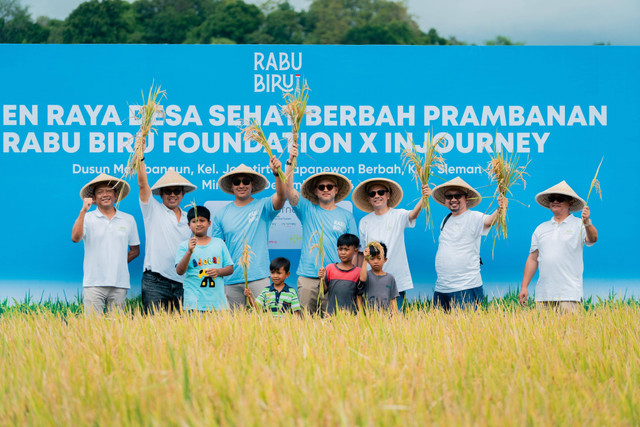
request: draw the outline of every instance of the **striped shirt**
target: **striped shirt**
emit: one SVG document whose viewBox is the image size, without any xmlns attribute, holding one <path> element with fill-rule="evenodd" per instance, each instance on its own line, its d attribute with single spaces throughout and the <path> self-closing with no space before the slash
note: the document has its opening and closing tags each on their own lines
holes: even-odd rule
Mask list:
<svg viewBox="0 0 640 427">
<path fill-rule="evenodd" d="M 270 311 L 276 316 L 280 316 L 285 312 L 293 312 L 298 311 L 301 309 L 296 290 L 285 284 L 283 289 L 278 292 L 272 283 L 268 288 L 263 289 L 256 299 L 256 304 L 266 311 Z"/>
</svg>

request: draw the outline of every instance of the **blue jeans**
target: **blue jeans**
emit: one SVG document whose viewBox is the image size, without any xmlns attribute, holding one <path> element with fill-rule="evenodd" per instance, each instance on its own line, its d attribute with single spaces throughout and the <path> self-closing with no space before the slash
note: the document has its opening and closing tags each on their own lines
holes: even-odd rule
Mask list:
<svg viewBox="0 0 640 427">
<path fill-rule="evenodd" d="M 442 308 L 446 311 L 450 311 L 453 306 L 460 308 L 475 307 L 483 301 L 484 295 L 482 286 L 474 288 L 450 293 L 434 292 L 434 298 L 433 302 L 434 306 Z"/>
<path fill-rule="evenodd" d="M 398 307 L 398 309 L 401 313 L 403 310 L 403 305 L 405 300 L 406 292 L 407 291 L 401 291 L 400 290 L 399 295 L 396 299 Z"/>
<path fill-rule="evenodd" d="M 180 311 L 182 304 L 184 289 L 181 283 L 168 279 L 161 275 L 148 270 L 143 273 L 142 280 L 142 301 L 145 314 L 151 313 L 160 309 L 168 311 Z"/>
</svg>

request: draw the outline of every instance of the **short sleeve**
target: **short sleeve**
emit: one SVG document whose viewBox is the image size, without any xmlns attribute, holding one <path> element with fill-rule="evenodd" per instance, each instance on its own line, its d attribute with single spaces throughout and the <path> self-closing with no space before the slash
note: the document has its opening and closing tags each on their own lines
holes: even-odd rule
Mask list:
<svg viewBox="0 0 640 427">
<path fill-rule="evenodd" d="M 301 196 L 300 196 L 296 205 L 297 206 L 292 206 L 292 208 L 295 214 L 301 222 L 304 222 L 308 213 L 311 204 L 308 200 Z"/>
<path fill-rule="evenodd" d="M 356 224 L 354 215 L 351 213 L 347 211 L 347 226 L 346 233 L 349 233 L 354 235 L 358 235 L 358 229 Z"/>
<path fill-rule="evenodd" d="M 234 265 L 234 262 L 228 250 L 227 246 L 224 242 L 220 241 L 222 251 L 223 255 L 223 267 L 228 267 L 226 266 Z"/>
<path fill-rule="evenodd" d="M 399 294 L 396 282 L 394 277 L 391 277 L 390 299 L 391 299 L 399 297 Z"/>
<path fill-rule="evenodd" d="M 539 249 L 539 245 L 537 229 L 532 235 L 530 248 L 529 253 L 532 253 Z"/>
<path fill-rule="evenodd" d="M 416 219 L 411 220 L 410 217 L 411 211 L 403 209 L 401 211 L 400 209 L 401 219 L 401 223 L 404 229 L 405 228 L 414 228 L 416 224 Z"/>
<path fill-rule="evenodd" d="M 273 205 L 273 196 L 264 199 L 263 204 L 263 209 L 264 211 L 267 215 L 269 221 L 273 221 L 278 214 L 279 214 L 280 210 L 276 210 Z"/>
<path fill-rule="evenodd" d="M 219 239 L 224 240 L 224 232 L 222 226 L 222 217 L 223 213 L 226 209 L 227 208 L 222 208 L 224 209 L 219 210 L 214 216 L 212 223 L 212 232 L 211 236 Z"/>
<path fill-rule="evenodd" d="M 187 251 L 188 245 L 188 241 L 183 241 L 178 247 L 176 251 L 175 264 L 176 265 L 180 262 L 186 253 Z"/>
<path fill-rule="evenodd" d="M 260 306 L 260 307 L 264 308 L 264 306 L 265 296 L 268 291 L 269 288 L 268 287 L 264 289 L 260 292 L 260 293 L 255 299 L 256 305 Z"/>
<path fill-rule="evenodd" d="M 295 289 L 291 289 L 291 295 L 292 293 L 291 300 L 291 310 L 295 312 L 296 311 L 300 311 L 301 309 L 300 303 L 299 300 L 297 293 Z"/>
<path fill-rule="evenodd" d="M 484 228 L 484 224 L 485 220 L 489 217 L 489 215 L 482 214 L 478 215 L 480 223 L 478 224 L 480 232 L 479 234 L 480 236 L 484 236 L 488 235 L 491 229 L 491 227 Z"/>
</svg>

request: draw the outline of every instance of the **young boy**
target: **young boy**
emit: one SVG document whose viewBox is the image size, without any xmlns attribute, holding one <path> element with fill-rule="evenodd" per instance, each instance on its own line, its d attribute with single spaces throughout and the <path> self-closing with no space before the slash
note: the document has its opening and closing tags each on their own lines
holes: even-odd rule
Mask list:
<svg viewBox="0 0 640 427">
<path fill-rule="evenodd" d="M 330 264 L 325 268 L 320 268 L 318 276 L 321 280 L 324 278 L 324 290 L 327 297 L 327 314 L 331 315 L 335 314 L 338 309 L 347 310 L 355 314 L 359 308 L 358 303 L 358 295 L 361 290 L 360 283 L 360 271 L 353 263 L 354 256 L 357 254 L 360 241 L 356 235 L 347 233 L 340 236 L 337 241 L 337 251 L 340 262 Z"/>
<path fill-rule="evenodd" d="M 228 305 L 224 291 L 224 277 L 234 273 L 234 264 L 225 243 L 221 239 L 209 237 L 207 231 L 211 224 L 209 210 L 203 206 L 196 206 L 188 211 L 187 218 L 193 237 L 181 243 L 178 247 L 175 260 L 177 274 L 182 275 L 186 273 L 184 283 L 184 302 L 183 306 L 184 310 L 208 311 L 228 309 Z"/>
<path fill-rule="evenodd" d="M 273 260 L 270 265 L 270 277 L 272 284 L 266 288 L 254 299 L 250 288 L 245 288 L 244 294 L 249 300 L 251 307 L 255 309 L 260 308 L 266 311 L 270 311 L 274 316 L 279 317 L 286 312 L 292 312 L 301 317 L 301 307 L 296 290 L 288 286 L 285 281 L 290 275 L 290 261 L 282 257 L 278 257 Z"/>
<path fill-rule="evenodd" d="M 379 243 L 381 250 L 377 248 L 376 241 L 363 250 L 364 258 L 371 267 L 371 271 L 368 275 L 366 262 L 363 261 L 360 273 L 360 280 L 364 285 L 364 297 L 367 305 L 373 309 L 377 309 L 386 310 L 390 309 L 392 313 L 397 313 L 398 309 L 396 299 L 399 295 L 396 283 L 394 277 L 390 274 L 384 272 L 383 267 L 387 259 L 387 246 L 383 243 Z"/>
</svg>

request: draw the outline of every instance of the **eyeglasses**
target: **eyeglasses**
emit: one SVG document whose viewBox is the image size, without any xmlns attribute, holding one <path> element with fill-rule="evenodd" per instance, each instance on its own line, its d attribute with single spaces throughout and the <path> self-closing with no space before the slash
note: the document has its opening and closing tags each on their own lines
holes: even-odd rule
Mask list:
<svg viewBox="0 0 640 427">
<path fill-rule="evenodd" d="M 177 187 L 179 188 L 165 188 L 163 189 L 163 193 L 167 195 L 180 195 L 182 192 L 183 191 L 181 187 Z"/>
<path fill-rule="evenodd" d="M 455 194 L 447 194 L 445 195 L 445 199 L 450 201 L 451 199 L 460 200 L 463 196 L 467 196 L 465 194 L 457 193 Z"/>
<path fill-rule="evenodd" d="M 232 184 L 235 186 L 239 186 L 241 183 L 246 186 L 247 184 L 248 186 L 251 182 L 251 179 L 246 177 L 241 179 L 240 178 L 236 178 L 232 180 Z"/>
<path fill-rule="evenodd" d="M 333 185 L 334 184 L 319 184 L 317 187 L 317 189 L 321 191 L 325 191 L 325 189 L 328 191 L 334 190 L 332 189 L 337 186 Z"/>
<path fill-rule="evenodd" d="M 564 202 L 568 200 L 567 197 L 566 197 L 562 195 L 549 195 L 548 198 L 550 203 L 556 202 L 560 203 Z"/>
<path fill-rule="evenodd" d="M 379 190 L 373 191 L 369 191 L 368 194 L 370 198 L 372 198 L 376 196 L 376 194 L 380 196 L 382 196 L 389 191 L 385 189 L 381 189 Z"/>
</svg>

